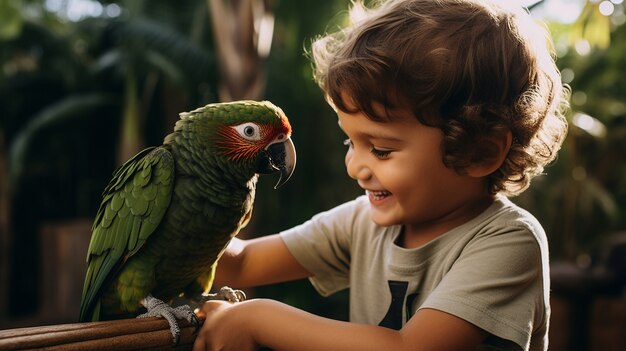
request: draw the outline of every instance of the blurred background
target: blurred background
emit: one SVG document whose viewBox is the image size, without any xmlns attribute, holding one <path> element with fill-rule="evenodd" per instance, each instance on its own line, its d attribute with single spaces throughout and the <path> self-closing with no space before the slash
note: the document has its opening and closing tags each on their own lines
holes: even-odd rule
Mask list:
<svg viewBox="0 0 626 351">
<path fill-rule="evenodd" d="M 336 124 L 336 117 L 311 77 L 311 64 L 304 53 L 315 37 L 346 23 L 348 0 L 289 1 L 285 0 L 151 0 L 0 0 L 0 329 L 76 322 L 92 218 L 98 209 L 101 194 L 115 168 L 144 147 L 160 144 L 181 113 L 212 102 L 242 99 L 267 99 L 282 107 L 292 122 L 299 163 L 291 180 L 277 191 L 272 188 L 275 180 L 260 178 L 253 220 L 242 236 L 264 235 L 286 229 L 362 193 L 344 173 L 342 135 Z M 559 157 L 531 187 L 514 201 L 534 213 L 546 228 L 551 244 L 553 307 L 551 350 L 626 350 L 626 161 L 626 16 L 622 0 L 545 0 L 524 2 L 536 19 L 546 22 L 552 34 L 563 79 L 572 89 L 569 133 Z M 327 317 L 347 319 L 347 292 L 321 299 L 306 281 L 257 288 L 253 295 L 271 297 Z"/>
</svg>

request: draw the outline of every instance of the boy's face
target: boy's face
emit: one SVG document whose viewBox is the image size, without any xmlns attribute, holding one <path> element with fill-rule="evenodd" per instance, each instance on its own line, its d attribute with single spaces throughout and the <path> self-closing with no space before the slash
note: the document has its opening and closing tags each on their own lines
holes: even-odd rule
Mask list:
<svg viewBox="0 0 626 351">
<path fill-rule="evenodd" d="M 396 119 L 392 122 L 376 122 L 369 119 L 361 112 L 350 114 L 337 110 L 340 126 L 349 138 L 349 147 L 345 159 L 348 174 L 367 192 L 371 207 L 371 217 L 375 223 L 384 226 L 400 224 L 406 225 L 408 229 L 430 226 L 445 230 L 460 216 L 466 216 L 473 198 L 484 196 L 484 185 L 482 179 L 458 174 L 443 164 L 441 147 L 443 138 L 441 130 L 423 125 L 409 113 L 400 111 L 401 120 Z"/>
</svg>

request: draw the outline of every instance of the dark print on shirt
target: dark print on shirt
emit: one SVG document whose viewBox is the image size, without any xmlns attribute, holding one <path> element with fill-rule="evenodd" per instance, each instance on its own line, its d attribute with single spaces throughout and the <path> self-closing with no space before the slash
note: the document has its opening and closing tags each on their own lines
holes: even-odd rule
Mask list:
<svg viewBox="0 0 626 351">
<path fill-rule="evenodd" d="M 403 309 L 406 309 L 407 321 L 413 314 L 411 307 L 418 294 L 411 294 L 407 297 L 406 295 L 408 287 L 408 282 L 404 281 L 399 281 L 389 280 L 388 284 L 391 296 L 391 301 L 387 313 L 383 319 L 379 324 L 381 326 L 396 330 L 400 330 L 404 324 L 403 315 Z"/>
</svg>

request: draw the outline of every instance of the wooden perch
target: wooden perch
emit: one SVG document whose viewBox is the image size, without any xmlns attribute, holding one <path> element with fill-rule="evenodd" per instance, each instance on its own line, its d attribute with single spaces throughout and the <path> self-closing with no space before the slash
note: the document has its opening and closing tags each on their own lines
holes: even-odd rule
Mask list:
<svg viewBox="0 0 626 351">
<path fill-rule="evenodd" d="M 67 324 L 0 330 L 0 350 L 44 349 L 55 350 L 163 350 L 171 349 L 182 350 L 191 350 L 196 336 L 194 326 L 185 320 L 178 320 L 181 330 L 181 337 L 178 345 L 173 348 L 173 342 L 168 323 L 165 319 L 153 318 L 129 319 L 110 321 Z"/>
</svg>

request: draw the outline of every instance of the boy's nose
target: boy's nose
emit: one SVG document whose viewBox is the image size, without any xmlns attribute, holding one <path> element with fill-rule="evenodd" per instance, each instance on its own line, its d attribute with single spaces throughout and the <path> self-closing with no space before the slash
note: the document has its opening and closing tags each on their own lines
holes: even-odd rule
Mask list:
<svg viewBox="0 0 626 351">
<path fill-rule="evenodd" d="M 367 166 L 365 162 L 363 162 L 361 157 L 358 157 L 355 153 L 353 149 L 349 149 L 345 157 L 345 162 L 348 175 L 352 178 L 356 180 L 366 180 L 372 177 L 371 170 Z"/>
</svg>

